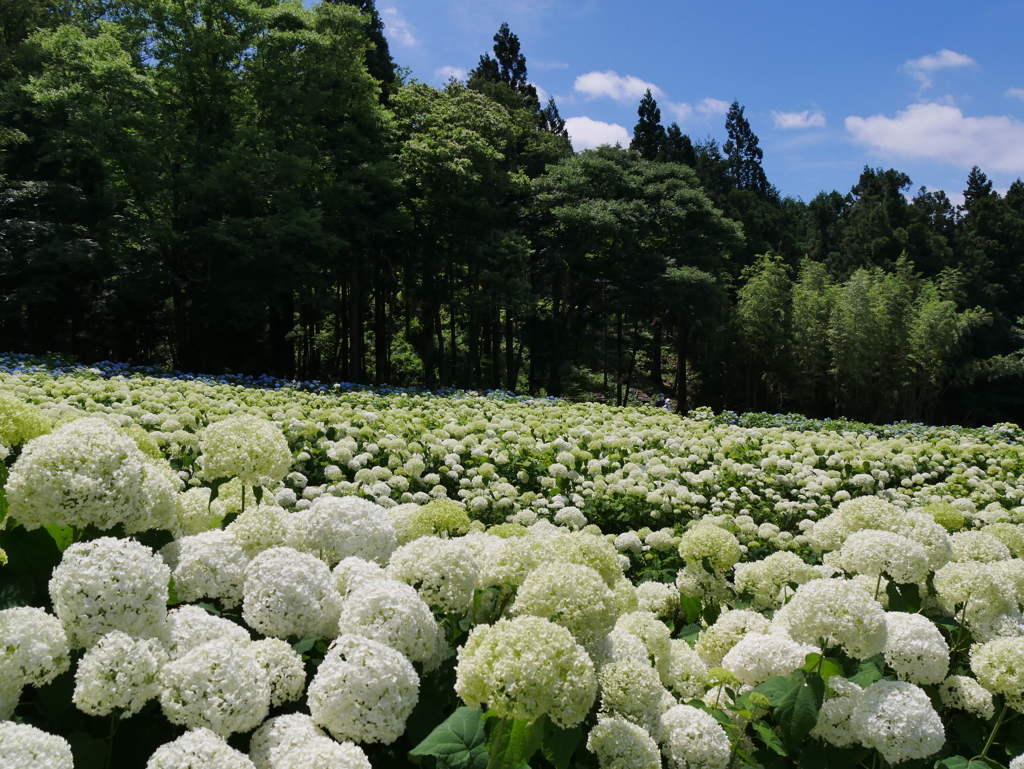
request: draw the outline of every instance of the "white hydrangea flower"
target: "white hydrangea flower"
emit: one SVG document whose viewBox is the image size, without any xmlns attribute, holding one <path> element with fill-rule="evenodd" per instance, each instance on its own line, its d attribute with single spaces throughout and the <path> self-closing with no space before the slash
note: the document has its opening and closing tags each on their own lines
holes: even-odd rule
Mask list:
<svg viewBox="0 0 1024 769">
<path fill-rule="evenodd" d="M 463 542 L 474 554 L 480 569 L 478 588 L 484 588 L 506 585 L 520 585 L 527 575 L 542 562 L 556 560 L 557 556 L 549 544 L 534 537 L 518 536 L 503 538 L 489 534 L 479 534 L 463 538 Z"/>
<path fill-rule="evenodd" d="M 493 625 L 481 625 L 474 628 L 458 654 L 455 691 L 468 706 L 477 708 L 484 702 L 500 716 L 533 721 L 546 713 L 559 727 L 570 728 L 581 722 L 590 710 L 598 691 L 593 662 L 583 648 L 577 644 L 569 631 L 545 619 L 534 617 L 520 617 L 510 620 L 501 620 Z"/>
<path fill-rule="evenodd" d="M 0 725 L 0 754 L 3 758 L 4 769 L 73 769 L 73 757 L 69 743 L 63 738 L 43 731 L 31 725 L 2 721 Z"/>
<path fill-rule="evenodd" d="M 969 624 L 977 620 L 985 621 L 1016 608 L 1016 591 L 1011 580 L 992 564 L 980 562 L 951 562 L 938 571 L 934 577 L 935 591 L 944 608 L 951 613 L 956 612 L 960 606 Z"/>
<path fill-rule="evenodd" d="M 1015 558 L 1019 558 L 1024 557 L 1024 525 L 1004 522 L 1000 522 L 985 526 L 982 530 L 983 533 L 993 536 L 1009 548 L 1011 555 Z"/>
<path fill-rule="evenodd" d="M 325 736 L 313 738 L 295 749 L 284 754 L 274 769 L 371 769 L 371 765 L 366 755 L 361 748 L 350 742 L 338 743 Z"/>
<path fill-rule="evenodd" d="M 708 667 L 696 652 L 684 639 L 672 639 L 669 660 L 666 667 L 666 675 L 661 679 L 678 700 L 685 701 L 702 696 L 708 687 Z"/>
<path fill-rule="evenodd" d="M 145 704 L 159 695 L 160 687 L 158 678 L 161 667 L 167 662 L 167 654 L 156 639 L 136 640 L 121 632 L 115 631 L 102 637 L 95 646 L 88 649 L 80 661 L 75 676 L 75 687 L 72 699 L 77 708 L 90 715 L 105 716 L 116 711 L 121 718 L 137 714 Z"/>
<path fill-rule="evenodd" d="M 643 641 L 634 634 L 618 628 L 614 628 L 605 636 L 584 646 L 597 669 L 613 662 L 632 660 L 651 665 L 651 658 Z"/>
<path fill-rule="evenodd" d="M 170 570 L 152 550 L 132 540 L 104 537 L 95 540 L 72 544 L 64 553 L 60 564 L 54 570 L 48 587 L 55 613 L 66 630 L 70 647 L 74 649 L 91 646 L 109 631 L 120 630 L 135 638 L 159 637 L 164 629 Z"/>
<path fill-rule="evenodd" d="M 1008 769 L 1024 769 L 1024 753 L 1011 760 L 1008 766 Z"/>
<path fill-rule="evenodd" d="M 695 645 L 695 650 L 702 660 L 710 667 L 720 666 L 722 659 L 747 633 L 768 633 L 771 626 L 770 621 L 760 614 L 749 610 L 727 610 L 720 615 L 714 624 L 701 632 Z"/>
<path fill-rule="evenodd" d="M 636 532 L 631 531 L 622 533 L 615 537 L 613 544 L 618 551 L 624 553 L 631 553 L 638 554 L 642 552 L 643 548 L 643 544 Z"/>
<path fill-rule="evenodd" d="M 783 636 L 749 632 L 724 655 L 720 665 L 735 674 L 742 684 L 755 686 L 776 676 L 788 676 L 794 671 L 804 666 L 807 655 L 818 651 L 817 647 L 798 643 Z"/>
<path fill-rule="evenodd" d="M 223 638 L 235 644 L 246 645 L 252 640 L 247 629 L 225 618 L 211 614 L 201 607 L 193 605 L 183 605 L 168 611 L 164 634 L 160 637 L 171 660 L 178 659 L 193 649 L 207 642 Z"/>
<path fill-rule="evenodd" d="M 327 736 L 314 722 L 310 716 L 302 713 L 295 713 L 275 717 L 267 720 L 253 733 L 250 742 L 249 757 L 256 769 L 275 769 L 284 755 L 314 739 Z"/>
<path fill-rule="evenodd" d="M 928 557 L 924 547 L 904 535 L 886 531 L 867 529 L 852 533 L 844 542 L 839 552 L 838 566 L 848 573 L 873 576 L 884 574 L 898 584 L 916 584 L 924 581 L 930 572 Z"/>
<path fill-rule="evenodd" d="M 970 666 L 980 684 L 989 691 L 1006 696 L 1008 704 L 1016 710 L 1024 712 L 1024 637 L 998 638 L 989 642 L 973 646 L 970 655 Z"/>
<path fill-rule="evenodd" d="M 945 679 L 939 689 L 939 694 L 942 702 L 946 707 L 963 710 L 986 721 L 990 720 L 995 714 L 993 695 L 973 678 L 961 675 L 953 675 Z"/>
<path fill-rule="evenodd" d="M 1010 550 L 1005 544 L 993 535 L 980 531 L 961 531 L 951 535 L 953 551 L 952 560 L 958 562 L 989 562 L 1006 560 L 1012 557 Z"/>
<path fill-rule="evenodd" d="M 590 731 L 587 742 L 587 749 L 597 757 L 600 769 L 661 769 L 661 758 L 657 743 L 645 729 L 620 717 L 611 717 L 599 716 L 597 725 Z"/>
<path fill-rule="evenodd" d="M 270 705 L 271 690 L 267 677 L 250 645 L 240 646 L 225 638 L 204 643 L 163 667 L 160 673 L 160 702 L 164 715 L 173 723 L 194 729 L 205 727 L 225 738 L 234 733 L 252 730 L 266 718 Z"/>
<path fill-rule="evenodd" d="M 226 529 L 232 536 L 235 542 L 252 557 L 271 548 L 285 546 L 288 538 L 291 515 L 280 507 L 259 504 L 248 508 L 230 523 Z"/>
<path fill-rule="evenodd" d="M 286 437 L 280 428 L 272 422 L 247 414 L 237 414 L 209 425 L 200 433 L 199 444 L 202 454 L 199 459 L 203 476 L 209 480 L 225 478 L 238 478 L 242 484 L 249 486 L 262 486 L 283 480 L 291 465 L 292 457 Z"/>
<path fill-rule="evenodd" d="M 662 750 L 670 769 L 725 769 L 729 762 L 730 754 L 730 742 L 722 726 L 708 713 L 691 706 L 682 704 L 673 706 L 662 715 Z"/>
<path fill-rule="evenodd" d="M 679 553 L 689 565 L 697 567 L 706 559 L 715 571 L 724 571 L 737 563 L 742 555 L 740 543 L 732 533 L 717 526 L 702 522 L 683 533 L 678 547 Z"/>
<path fill-rule="evenodd" d="M 556 524 L 575 530 L 581 529 L 587 525 L 588 521 L 585 515 L 575 506 L 565 506 L 558 510 L 553 519 Z"/>
<path fill-rule="evenodd" d="M 615 628 L 637 636 L 643 643 L 647 650 L 650 663 L 663 675 L 665 675 L 671 649 L 671 633 L 666 625 L 653 614 L 649 612 L 635 611 L 620 616 L 616 621 Z"/>
<path fill-rule="evenodd" d="M 332 567 L 345 557 L 356 556 L 385 565 L 397 545 L 396 531 L 386 509 L 375 503 L 355 497 L 322 496 L 315 500 L 310 508 L 290 517 L 288 544 L 298 550 L 316 555 Z"/>
<path fill-rule="evenodd" d="M 444 634 L 429 608 L 412 587 L 396 580 L 385 579 L 364 581 L 350 591 L 344 601 L 338 625 L 345 630 L 384 644 L 400 652 L 413 662 L 422 664 L 425 671 L 433 670 L 440 662 Z"/>
<path fill-rule="evenodd" d="M 827 699 L 823 703 L 815 726 L 809 736 L 824 740 L 837 747 L 844 748 L 856 744 L 860 739 L 853 726 L 851 716 L 862 698 L 864 689 L 840 676 L 832 676 L 829 680 L 829 687 L 836 695 Z"/>
<path fill-rule="evenodd" d="M 175 488 L 167 476 L 155 467 L 131 438 L 120 433 L 106 420 L 97 417 L 76 420 L 60 427 L 52 433 L 32 439 L 12 467 L 6 487 L 10 515 L 30 530 L 50 524 L 83 528 L 91 525 L 104 531 L 122 523 L 127 534 L 157 528 L 172 528 L 175 517 Z"/>
<path fill-rule="evenodd" d="M 674 618 L 678 613 L 680 608 L 679 591 L 673 585 L 652 581 L 648 581 L 637 586 L 636 591 L 639 610 L 652 613 L 663 619 Z"/>
<path fill-rule="evenodd" d="M 773 632 L 786 632 L 794 641 L 815 645 L 824 644 L 825 648 L 839 645 L 852 658 L 865 659 L 883 651 L 885 647 L 886 631 L 884 609 L 862 586 L 850 580 L 818 579 L 800 586 L 791 601 L 776 612 L 772 622 Z"/>
<path fill-rule="evenodd" d="M 146 765 L 146 769 L 254 769 L 253 763 L 242 753 L 230 747 L 224 739 L 207 728 L 198 728 L 189 731 L 177 739 L 161 746 L 153 753 Z"/>
<path fill-rule="evenodd" d="M 13 695 L 16 689 L 19 696 L 23 685 L 43 686 L 70 668 L 70 658 L 67 635 L 59 619 L 36 607 L 15 607 L 0 611 L 0 689 Z"/>
<path fill-rule="evenodd" d="M 220 600 L 226 608 L 233 608 L 241 604 L 245 570 L 250 560 L 245 552 L 235 541 L 231 533 L 223 530 L 212 530 L 180 539 L 170 543 L 160 550 L 160 554 L 171 569 L 176 593 L 180 601 L 192 602 L 207 598 Z"/>
<path fill-rule="evenodd" d="M 362 743 L 392 743 L 404 733 L 406 721 L 418 701 L 419 691 L 419 678 L 411 663 L 402 653 L 379 642 L 357 635 L 345 633 L 339 636 L 332 644 L 308 689 L 307 700 L 313 721 L 326 729 L 338 740 L 351 740 Z"/>
<path fill-rule="evenodd" d="M 387 577 L 406 583 L 415 588 L 422 599 L 433 609 L 442 614 L 466 614 L 470 610 L 479 574 L 479 568 L 470 550 L 458 540 L 423 537 L 414 540 L 398 548 L 392 555 L 386 570 Z"/>
<path fill-rule="evenodd" d="M 246 568 L 243 590 L 243 617 L 250 627 L 265 635 L 284 639 L 290 636 L 306 637 L 310 636 L 331 637 L 337 633 L 341 599 L 328 566 L 316 557 L 287 547 L 277 547 L 264 551 L 255 557 Z"/>
<path fill-rule="evenodd" d="M 338 593 L 344 598 L 361 583 L 367 580 L 373 580 L 388 579 L 387 572 L 376 562 L 353 556 L 341 560 L 333 569 L 332 573 Z"/>
<path fill-rule="evenodd" d="M 814 567 L 806 563 L 796 554 L 785 551 L 778 551 L 759 561 L 735 564 L 735 585 L 738 593 L 749 593 L 753 596 L 752 608 L 759 610 L 780 608 L 786 596 L 792 594 L 791 584 L 802 584 L 819 577 Z"/>
<path fill-rule="evenodd" d="M 949 647 L 939 630 L 932 622 L 922 615 L 899 612 L 887 612 L 885 616 L 887 636 L 884 654 L 887 663 L 901 680 L 920 685 L 936 684 L 945 680 L 949 665 Z"/>
<path fill-rule="evenodd" d="M 536 542 L 539 540 L 554 553 L 554 558 L 544 558 L 544 560 L 560 560 L 591 567 L 596 570 L 611 588 L 623 575 L 623 566 L 615 547 L 604 537 L 585 531 L 566 533 L 562 529 L 548 525 L 552 532 L 546 533 L 536 526 L 529 529 L 526 539 Z"/>
<path fill-rule="evenodd" d="M 211 489 L 204 487 L 193 487 L 175 495 L 176 524 L 173 529 L 177 536 L 186 536 L 198 534 L 213 529 L 226 513 L 223 503 L 219 498 L 210 503 Z"/>
<path fill-rule="evenodd" d="M 520 587 L 510 610 L 510 616 L 534 616 L 548 619 L 568 629 L 581 644 L 586 644 L 606 635 L 615 625 L 619 613 L 615 596 L 598 573 L 590 567 L 571 563 L 550 562 L 541 565 L 527 576 Z"/>
<path fill-rule="evenodd" d="M 268 638 L 250 643 L 250 647 L 267 677 L 271 692 L 271 707 L 276 707 L 300 699 L 305 690 L 306 672 L 302 657 L 287 642 L 274 638 Z"/>
<path fill-rule="evenodd" d="M 656 740 L 660 735 L 661 700 L 666 691 L 658 672 L 646 661 L 625 660 L 604 665 L 598 672 L 598 682 L 600 690 L 601 715 L 621 717 L 641 727 Z"/>
<path fill-rule="evenodd" d="M 860 743 L 866 747 L 878 750 L 889 764 L 928 757 L 939 751 L 946 741 L 943 725 L 928 696 L 920 687 L 908 682 L 880 680 L 871 684 L 859 698 L 850 716 L 850 724 Z"/>
<path fill-rule="evenodd" d="M 12 717 L 19 703 L 23 690 L 23 686 L 20 681 L 8 680 L 0 676 L 0 722 L 8 720 Z"/>
</svg>

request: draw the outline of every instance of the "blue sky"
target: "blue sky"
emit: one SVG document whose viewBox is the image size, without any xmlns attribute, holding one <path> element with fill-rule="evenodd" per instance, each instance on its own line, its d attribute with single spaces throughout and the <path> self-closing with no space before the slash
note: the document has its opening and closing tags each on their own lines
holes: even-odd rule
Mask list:
<svg viewBox="0 0 1024 769">
<path fill-rule="evenodd" d="M 394 59 L 417 79 L 438 86 L 474 67 L 503 21 L 519 36 L 531 80 L 541 93 L 554 96 L 577 149 L 618 141 L 629 144 L 641 95 L 650 87 L 661 109 L 664 126 L 676 121 L 692 139 L 725 139 L 724 113 L 733 99 L 740 102 L 763 151 L 766 174 L 783 195 L 809 200 L 822 190 L 848 192 L 865 165 L 903 170 L 917 188 L 943 189 L 958 203 L 970 168 L 978 164 L 1001 191 L 1024 173 L 1024 1 L 856 0 L 841 3 L 824 0 L 734 0 L 730 2 L 619 2 L 592 0 L 377 0 Z"/>
</svg>

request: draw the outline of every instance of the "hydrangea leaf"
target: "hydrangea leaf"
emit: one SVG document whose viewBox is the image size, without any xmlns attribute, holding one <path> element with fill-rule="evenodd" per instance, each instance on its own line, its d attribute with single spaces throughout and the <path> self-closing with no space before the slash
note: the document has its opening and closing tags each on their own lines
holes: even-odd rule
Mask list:
<svg viewBox="0 0 1024 769">
<path fill-rule="evenodd" d="M 774 705 L 775 720 L 782 729 L 784 744 L 791 750 L 799 750 L 801 744 L 816 724 L 824 697 L 825 685 L 820 675 L 799 670 L 792 677 L 777 684 L 777 690 L 772 694 L 762 691 Z M 779 683 L 781 678 L 771 679 Z"/>
<path fill-rule="evenodd" d="M 889 599 L 888 610 L 898 612 L 917 613 L 921 607 L 921 600 L 919 588 L 916 584 L 899 585 L 890 581 L 886 588 L 886 593 Z"/>
<path fill-rule="evenodd" d="M 849 679 L 862 688 L 866 688 L 872 683 L 884 677 L 884 659 L 877 655 L 875 657 L 862 661 L 859 666 L 857 673 Z"/>
<path fill-rule="evenodd" d="M 777 734 L 766 724 L 760 721 L 755 721 L 750 724 L 765 745 L 777 754 L 781 756 L 787 756 L 788 752 L 783 745 L 781 740 Z"/>
<path fill-rule="evenodd" d="M 63 553 L 73 542 L 74 538 L 72 526 L 62 526 L 55 524 L 43 526 L 53 539 L 57 546 L 59 551 Z"/>
<path fill-rule="evenodd" d="M 549 719 L 544 718 L 544 727 L 542 748 L 545 758 L 553 764 L 556 769 L 568 769 L 571 758 L 583 737 L 582 727 L 576 726 L 570 729 L 563 729 L 554 724 Z"/>
<path fill-rule="evenodd" d="M 442 723 L 435 728 L 424 740 L 409 753 L 409 758 L 418 764 L 424 757 L 431 756 L 435 758 L 439 769 L 486 769 L 489 760 L 484 723 L 480 710 L 467 707 L 460 707 Z"/>
<path fill-rule="evenodd" d="M 870 751 L 862 747 L 839 748 L 825 743 L 810 742 L 802 751 L 798 765 L 799 769 L 856 769 L 866 757 L 870 756 Z"/>
<path fill-rule="evenodd" d="M 935 769 L 991 769 L 1002 766 L 996 762 L 986 758 L 975 758 L 969 759 L 962 756 L 952 756 L 935 763 Z"/>
<path fill-rule="evenodd" d="M 488 765 L 488 769 L 518 769 L 526 765 L 542 745 L 547 717 L 545 716 L 531 722 L 521 719 L 498 719 L 497 725 L 491 727 L 491 732 L 488 738 L 487 749 L 495 757 Z"/>
</svg>

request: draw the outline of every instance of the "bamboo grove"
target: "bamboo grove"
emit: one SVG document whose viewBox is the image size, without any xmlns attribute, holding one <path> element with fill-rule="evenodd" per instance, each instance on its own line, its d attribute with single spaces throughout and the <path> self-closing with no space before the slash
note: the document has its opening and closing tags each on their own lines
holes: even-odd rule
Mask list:
<svg viewBox="0 0 1024 769">
<path fill-rule="evenodd" d="M 1020 419 L 1024 186 L 1019 179 L 1001 196 L 979 168 L 971 170 L 959 208 L 940 192 L 909 193 L 912 181 L 898 170 L 866 168 L 848 193 L 823 192 L 808 203 L 783 196 L 765 178 L 758 141 L 738 102 L 728 111 L 726 142 L 690 139 L 676 124 L 663 128 L 655 99 L 644 96 L 631 148 L 605 147 L 574 154 L 555 103 L 540 104 L 516 36 L 504 24 L 467 79 L 438 89 L 417 81 L 392 61 L 374 2 L 279 2 L 275 0 L 8 0 L 0 13 L 0 349 L 157 365 L 188 371 L 265 373 L 292 378 L 608 397 L 621 405 L 635 388 L 670 395 L 679 406 L 800 411 L 813 416 L 972 422 Z"/>
</svg>

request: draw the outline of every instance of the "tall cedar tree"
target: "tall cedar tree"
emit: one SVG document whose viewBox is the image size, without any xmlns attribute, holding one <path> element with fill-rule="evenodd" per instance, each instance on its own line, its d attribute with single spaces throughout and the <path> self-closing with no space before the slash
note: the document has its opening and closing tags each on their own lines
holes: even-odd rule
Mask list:
<svg viewBox="0 0 1024 769">
<path fill-rule="evenodd" d="M 752 191 L 760 195 L 768 194 L 769 186 L 766 175 L 762 167 L 763 151 L 758 147 L 759 142 L 757 137 L 752 131 L 749 123 L 744 116 L 744 108 L 735 100 L 727 113 L 726 128 L 728 138 L 722 149 L 727 158 L 727 168 L 734 185 L 738 188 Z"/>
<path fill-rule="evenodd" d="M 396 66 L 391 56 L 387 39 L 384 34 L 385 25 L 376 8 L 374 0 L 325 0 L 330 3 L 349 5 L 359 10 L 365 18 L 364 32 L 372 47 L 367 51 L 365 60 L 367 69 L 371 76 L 381 84 L 381 98 L 385 103 L 395 91 L 398 85 Z"/>
<path fill-rule="evenodd" d="M 638 109 L 638 121 L 634 129 L 630 149 L 637 151 L 646 160 L 653 161 L 658 159 L 666 139 L 666 133 L 661 124 L 661 112 L 649 88 L 640 101 Z"/>
</svg>

